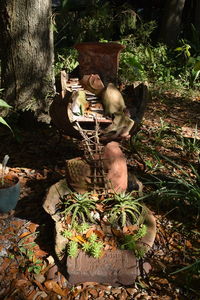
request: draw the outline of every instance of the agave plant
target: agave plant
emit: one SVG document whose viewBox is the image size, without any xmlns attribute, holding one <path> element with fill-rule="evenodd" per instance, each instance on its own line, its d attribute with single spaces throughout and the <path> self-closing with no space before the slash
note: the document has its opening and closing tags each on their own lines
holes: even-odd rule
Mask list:
<svg viewBox="0 0 200 300">
<path fill-rule="evenodd" d="M 71 192 L 67 197 L 67 201 L 64 202 L 65 209 L 61 213 L 65 215 L 70 214 L 71 214 L 72 218 L 71 222 L 72 226 L 76 223 L 80 223 L 80 221 L 86 223 L 87 220 L 93 223 L 95 223 L 95 221 L 92 217 L 90 213 L 96 209 L 96 204 L 97 200 L 92 198 L 89 192 L 83 194 Z"/>
<path fill-rule="evenodd" d="M 107 206 L 108 204 L 107 211 L 109 211 L 109 220 L 111 224 L 114 224 L 120 222 L 121 225 L 124 226 L 127 224 L 128 220 L 133 224 L 138 223 L 139 220 L 143 209 L 144 209 L 144 207 L 142 203 L 140 203 L 140 199 L 134 199 L 132 193 L 128 193 L 122 192 L 123 193 L 119 193 L 113 194 L 113 197 L 111 197 L 103 201 Z"/>
</svg>

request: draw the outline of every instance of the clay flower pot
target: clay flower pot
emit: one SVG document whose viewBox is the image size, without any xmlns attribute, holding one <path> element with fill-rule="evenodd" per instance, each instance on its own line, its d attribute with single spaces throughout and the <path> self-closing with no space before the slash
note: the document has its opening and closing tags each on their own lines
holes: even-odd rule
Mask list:
<svg viewBox="0 0 200 300">
<path fill-rule="evenodd" d="M 10 210 L 15 209 L 16 206 L 19 198 L 20 193 L 20 189 L 19 178 L 15 175 L 9 174 L 4 177 L 3 184 L 2 183 L 2 179 L 0 176 L 0 212 L 3 213 L 9 212 Z"/>
<path fill-rule="evenodd" d="M 110 82 L 115 83 L 117 80 L 117 75 L 119 62 L 119 58 L 120 52 L 126 47 L 120 44 L 112 42 L 108 43 L 90 42 L 85 43 L 80 43 L 75 45 L 75 49 L 79 52 L 79 58 L 80 76 L 82 77 L 85 75 L 95 74 L 99 74 L 101 78 L 106 83 Z"/>
</svg>

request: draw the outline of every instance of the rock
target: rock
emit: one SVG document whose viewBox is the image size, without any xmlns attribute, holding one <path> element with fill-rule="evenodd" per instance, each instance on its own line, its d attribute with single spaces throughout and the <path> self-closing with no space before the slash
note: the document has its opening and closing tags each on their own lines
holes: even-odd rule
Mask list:
<svg viewBox="0 0 200 300">
<path fill-rule="evenodd" d="M 50 187 L 45 198 L 43 205 L 44 210 L 49 214 L 50 214 L 54 221 L 59 221 L 59 217 L 57 213 L 56 215 L 56 211 L 57 205 L 61 202 L 60 198 L 62 198 L 67 194 L 69 193 L 69 190 L 65 179 L 63 179 L 58 182 Z"/>
<path fill-rule="evenodd" d="M 139 269 L 137 264 L 135 255 L 134 255 L 133 251 L 125 250 L 117 250 L 113 251 L 106 251 L 103 257 L 99 259 L 94 258 L 89 256 L 85 253 L 80 251 L 76 258 L 67 257 L 67 272 L 69 275 L 68 279 L 69 283 L 73 284 L 77 284 L 82 282 L 95 281 L 100 283 L 109 284 L 113 286 L 124 285 L 128 285 L 133 284 L 136 278 L 139 274 Z"/>
</svg>

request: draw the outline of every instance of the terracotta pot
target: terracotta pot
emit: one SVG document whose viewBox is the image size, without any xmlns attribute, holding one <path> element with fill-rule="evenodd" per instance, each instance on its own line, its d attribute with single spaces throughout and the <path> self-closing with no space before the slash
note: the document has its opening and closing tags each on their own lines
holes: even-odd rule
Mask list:
<svg viewBox="0 0 200 300">
<path fill-rule="evenodd" d="M 19 178 L 15 175 L 6 175 L 4 178 L 4 184 L 2 187 L 1 182 L 1 177 L 0 180 L 0 211 L 1 213 L 5 213 L 13 209 L 15 209 L 16 206 L 19 198 L 20 193 L 20 189 Z"/>
<path fill-rule="evenodd" d="M 105 84 L 110 83 L 108 82 L 116 83 L 117 79 L 117 75 L 119 63 L 119 55 L 121 51 L 126 47 L 122 45 L 117 43 L 106 43 L 91 42 L 87 43 L 80 43 L 75 45 L 75 49 L 77 49 L 79 53 L 79 58 L 80 76 L 82 77 L 85 75 L 98 74 Z"/>
</svg>

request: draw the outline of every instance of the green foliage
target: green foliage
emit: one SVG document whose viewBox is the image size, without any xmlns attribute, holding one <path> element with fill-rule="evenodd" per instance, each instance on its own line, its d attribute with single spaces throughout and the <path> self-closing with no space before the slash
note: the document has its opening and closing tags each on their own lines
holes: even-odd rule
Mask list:
<svg viewBox="0 0 200 300">
<path fill-rule="evenodd" d="M 157 46 L 151 46 L 150 43 L 144 44 L 137 44 L 132 36 L 122 41 L 126 48 L 121 54 L 120 59 L 120 67 L 119 74 L 121 81 L 126 82 L 130 82 L 140 80 L 147 80 L 150 82 L 172 82 L 173 79 L 174 81 L 176 68 L 175 63 L 175 59 L 171 58 L 170 52 L 166 46 L 162 44 L 158 44 Z"/>
<path fill-rule="evenodd" d="M 136 257 L 141 258 L 143 257 L 146 251 L 145 247 L 140 247 L 142 246 L 137 244 L 137 243 L 141 238 L 145 236 L 147 232 L 147 228 L 145 224 L 143 224 L 139 229 L 137 233 L 133 235 L 125 235 L 124 234 L 123 239 L 121 242 L 121 249 L 126 250 L 131 250 L 135 252 Z"/>
<path fill-rule="evenodd" d="M 103 243 L 100 241 L 94 241 L 96 242 L 92 242 L 89 249 L 89 253 L 95 258 L 99 258 L 101 256 L 103 247 Z"/>
<path fill-rule="evenodd" d="M 77 51 L 75 49 L 63 48 L 65 49 L 60 49 L 59 53 L 56 54 L 55 72 L 55 75 L 61 74 L 60 73 L 61 70 L 66 70 L 67 74 L 68 73 L 72 72 L 78 65 L 77 55 Z"/>
<path fill-rule="evenodd" d="M 195 39 L 195 43 L 193 44 L 189 41 L 182 39 L 180 41 L 180 46 L 175 49 L 174 51 L 178 52 L 177 58 L 178 57 L 180 57 L 182 65 L 179 72 L 179 76 L 187 87 L 199 87 L 200 85 L 198 81 L 200 73 L 200 37 L 198 41 L 194 26 L 193 27 L 193 34 L 196 38 Z"/>
<path fill-rule="evenodd" d="M 78 243 L 75 241 L 70 241 L 67 246 L 67 253 L 69 257 L 77 257 L 78 253 Z"/>
<path fill-rule="evenodd" d="M 3 110 L 7 109 L 11 109 L 12 107 L 6 103 L 3 99 L 0 99 L 0 108 L 4 109 Z M 6 126 L 12 131 L 12 130 L 11 128 L 2 116 L 0 116 L 0 123 Z M 1 94 L 3 90 L 4 89 L 0 89 L 0 96 Z M 2 111 L 2 109 L 0 112 L 1 115 Z"/>
<path fill-rule="evenodd" d="M 93 223 L 95 223 L 95 221 L 92 217 L 90 213 L 96 209 L 96 202 L 98 201 L 93 198 L 92 198 L 90 193 L 86 193 L 82 194 L 70 192 L 70 193 L 67 197 L 67 201 L 64 202 L 64 209 L 61 213 L 61 214 L 66 215 L 71 214 L 72 218 L 71 224 L 74 225 L 74 222 L 80 223 L 81 222 L 86 222 L 86 219 Z"/>
<path fill-rule="evenodd" d="M 66 238 L 71 238 L 73 236 L 73 232 L 69 230 L 66 229 L 60 233 Z"/>
<path fill-rule="evenodd" d="M 200 259 L 197 259 L 195 262 L 187 266 L 181 268 L 171 273 L 171 275 L 174 275 L 181 272 L 185 272 L 185 271 L 192 274 L 192 275 L 197 274 L 195 275 L 200 275 Z"/>
<path fill-rule="evenodd" d="M 85 242 L 84 244 L 83 242 L 82 249 L 82 250 L 89 253 L 91 245 L 91 243 L 89 242 Z"/>
<path fill-rule="evenodd" d="M 181 175 L 177 175 L 177 177 L 168 176 L 166 179 L 159 179 L 159 177 L 155 175 L 152 175 L 152 180 L 147 181 L 146 184 L 152 184 L 156 187 L 157 191 L 158 199 L 160 202 L 165 201 L 165 203 L 171 201 L 175 206 L 175 199 L 176 201 L 176 205 L 180 204 L 179 205 L 182 209 L 184 208 L 183 204 L 188 205 L 194 208 L 199 217 L 200 211 L 200 189 L 199 184 L 200 180 L 200 176 L 193 166 L 190 166 L 196 178 L 195 180 L 191 180 L 190 175 L 186 172 L 176 163 L 171 159 L 165 156 L 160 154 L 163 160 L 166 160 L 167 162 L 181 171 Z M 156 192 L 153 194 L 156 195 Z"/>
<path fill-rule="evenodd" d="M 177 141 L 182 147 L 184 151 L 186 151 L 189 156 L 190 156 L 194 154 L 198 156 L 199 156 L 200 152 L 200 140 L 196 137 L 198 137 L 198 129 L 196 124 L 195 133 L 194 137 L 190 138 L 183 137 L 181 134 L 180 138 Z"/>
<path fill-rule="evenodd" d="M 30 266 L 29 264 L 28 271 L 29 272 L 34 272 L 36 274 L 40 274 L 42 270 L 42 260 L 37 259 L 37 260 L 34 261 L 34 264 L 33 262 Z"/>
<path fill-rule="evenodd" d="M 142 197 L 136 200 L 133 196 L 133 193 L 118 193 L 110 194 L 103 202 L 96 197 L 89 193 L 82 194 L 70 192 L 66 198 L 63 206 L 64 210 L 60 212 L 63 215 L 71 215 L 71 221 L 61 233 L 68 240 L 67 245 L 67 252 L 69 256 L 76 257 L 80 248 L 91 256 L 98 258 L 101 256 L 104 245 L 99 236 L 94 231 L 88 235 L 88 231 L 92 229 L 92 227 L 95 222 L 91 217 L 91 212 L 96 212 L 96 205 L 99 200 L 103 204 L 104 210 L 101 217 L 106 216 L 109 220 L 111 224 L 123 226 L 130 223 L 133 224 L 143 224 L 143 219 L 144 206 L 139 201 L 146 197 Z M 145 226 L 141 226 L 135 236 L 135 241 L 141 238 L 145 232 Z M 90 222 L 91 224 L 87 223 L 86 220 Z"/>
<path fill-rule="evenodd" d="M 76 231 L 79 233 L 83 233 L 89 229 L 90 227 L 88 223 L 82 223 L 79 225 L 75 226 Z"/>
<path fill-rule="evenodd" d="M 133 9 L 132 5 L 127 2 L 120 6 L 111 1 L 93 0 L 86 1 L 84 0 L 72 2 L 71 0 L 63 0 L 61 9 L 55 13 L 55 36 L 56 56 L 55 73 L 58 74 L 61 69 L 65 68 L 70 73 L 77 65 L 77 53 L 71 51 L 66 48 L 80 42 L 107 41 L 119 40 L 127 48 L 122 51 L 120 61 L 119 78 L 124 84 L 138 80 L 148 80 L 154 87 L 176 89 L 184 92 L 186 88 L 198 89 L 200 85 L 200 39 L 199 34 L 195 27 L 191 25 L 190 41 L 182 38 L 179 46 L 174 49 L 170 49 L 165 45 L 160 43 L 156 44 L 152 42 L 151 38 L 157 26 L 156 21 L 144 22 L 140 17 Z"/>
<path fill-rule="evenodd" d="M 117 193 L 113 194 L 113 197 L 111 197 L 103 201 L 107 206 L 106 210 L 108 211 L 108 218 L 110 223 L 113 224 L 119 223 L 122 227 L 126 225 L 128 221 L 129 222 L 133 224 L 138 223 L 140 219 L 141 214 L 144 207 L 140 201 L 140 199 L 134 199 L 133 194 L 131 193 L 127 193 L 123 192 L 121 193 Z"/>
<path fill-rule="evenodd" d="M 96 234 L 94 233 L 92 233 L 88 239 L 90 243 L 92 243 L 96 242 L 97 238 L 98 238 Z"/>
<path fill-rule="evenodd" d="M 42 273 L 41 272 L 43 267 L 42 260 L 38 259 L 35 255 L 34 248 L 36 245 L 36 243 L 34 242 L 27 243 L 25 242 L 27 238 L 28 238 L 32 235 L 37 235 L 38 233 L 39 232 L 35 232 L 33 233 L 28 235 L 21 239 L 18 245 L 19 253 L 24 259 L 24 263 L 20 267 L 26 270 L 27 267 L 28 272 L 32 272 L 36 274 Z"/>
</svg>

